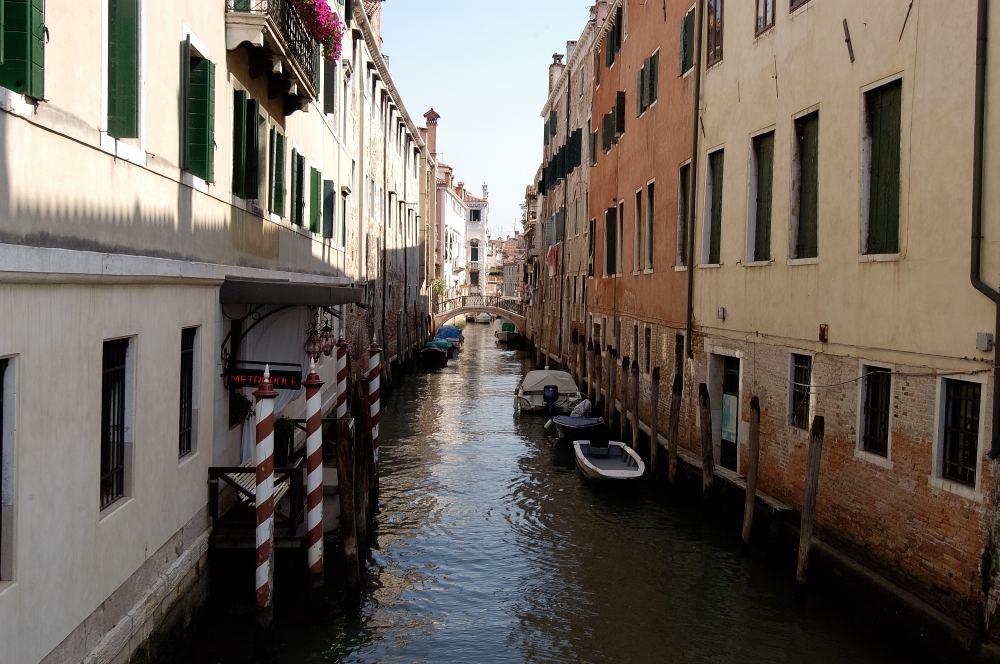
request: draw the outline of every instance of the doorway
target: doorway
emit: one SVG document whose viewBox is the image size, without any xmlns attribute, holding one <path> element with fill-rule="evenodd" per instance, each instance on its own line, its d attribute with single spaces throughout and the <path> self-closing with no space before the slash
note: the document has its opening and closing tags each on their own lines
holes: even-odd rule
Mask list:
<svg viewBox="0 0 1000 664">
<path fill-rule="evenodd" d="M 723 364 L 723 378 L 720 457 L 719 462 L 721 466 L 736 471 L 737 467 L 737 451 L 739 412 L 740 362 L 739 358 L 725 356 Z"/>
</svg>

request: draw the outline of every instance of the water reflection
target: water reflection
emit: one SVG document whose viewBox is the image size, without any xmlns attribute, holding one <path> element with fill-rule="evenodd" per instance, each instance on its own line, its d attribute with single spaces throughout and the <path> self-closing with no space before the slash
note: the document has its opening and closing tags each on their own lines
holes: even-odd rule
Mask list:
<svg viewBox="0 0 1000 664">
<path fill-rule="evenodd" d="M 890 662 L 889 650 L 862 637 L 837 616 L 818 605 L 802 611 L 793 604 L 789 570 L 740 557 L 728 532 L 716 525 L 705 525 L 693 513 L 664 504 L 645 485 L 616 489 L 589 483 L 576 474 L 571 450 L 543 436 L 543 417 L 513 414 L 513 391 L 527 364 L 527 355 L 497 348 L 490 328 L 471 324 L 465 329 L 466 346 L 444 370 L 413 374 L 394 392 L 381 421 L 381 508 L 376 544 L 360 617 L 337 616 L 322 626 L 279 618 L 280 659 L 284 662 L 725 662 Z"/>
</svg>

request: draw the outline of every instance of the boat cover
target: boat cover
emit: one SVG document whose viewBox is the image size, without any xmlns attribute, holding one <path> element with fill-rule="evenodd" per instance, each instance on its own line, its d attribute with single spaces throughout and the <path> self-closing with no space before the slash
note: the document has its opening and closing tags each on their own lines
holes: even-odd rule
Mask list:
<svg viewBox="0 0 1000 664">
<path fill-rule="evenodd" d="M 564 371 L 550 370 L 534 370 L 527 373 L 522 381 L 521 388 L 523 392 L 541 392 L 545 385 L 557 385 L 560 395 L 564 395 L 578 392 L 578 387 L 570 374 Z"/>
<path fill-rule="evenodd" d="M 426 343 L 427 347 L 434 347 L 442 349 L 447 349 L 451 347 L 450 342 L 442 339 L 434 339 L 436 340 Z"/>
<path fill-rule="evenodd" d="M 461 330 L 456 326 L 441 326 L 435 334 L 435 339 L 442 339 L 461 338 Z"/>
<path fill-rule="evenodd" d="M 516 332 L 516 326 L 511 322 L 504 322 L 501 327 L 501 331 L 506 332 Z"/>
<path fill-rule="evenodd" d="M 575 417 L 571 416 L 557 415 L 552 418 L 555 423 L 561 426 L 571 428 L 582 428 L 596 426 L 603 423 L 603 418 Z"/>
</svg>

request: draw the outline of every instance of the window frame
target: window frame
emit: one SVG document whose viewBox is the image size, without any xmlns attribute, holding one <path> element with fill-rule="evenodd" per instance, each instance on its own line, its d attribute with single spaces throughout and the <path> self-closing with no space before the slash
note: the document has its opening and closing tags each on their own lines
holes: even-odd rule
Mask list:
<svg viewBox="0 0 1000 664">
<path fill-rule="evenodd" d="M 755 30 L 754 34 L 755 38 L 764 34 L 775 27 L 776 19 L 776 0 L 756 0 L 755 7 Z M 768 4 L 770 7 L 770 23 L 766 19 L 766 11 Z M 765 11 L 762 13 L 762 7 Z"/>
<path fill-rule="evenodd" d="M 655 256 L 655 249 L 654 242 L 656 202 L 655 197 L 655 178 L 647 181 L 645 188 L 645 215 L 644 219 L 645 229 L 645 239 L 643 245 L 644 260 L 643 261 L 643 274 L 649 274 L 653 272 Z"/>
<path fill-rule="evenodd" d="M 748 174 L 748 189 L 746 239 L 746 252 L 744 264 L 749 267 L 770 265 L 774 260 L 772 231 L 773 233 L 774 171 L 774 155 L 775 127 L 771 126 L 750 136 Z M 769 135 L 771 136 L 771 182 L 770 186 L 771 198 L 768 238 L 770 242 L 768 249 L 768 257 L 764 259 L 758 258 L 757 238 L 760 191 L 758 143 Z"/>
<path fill-rule="evenodd" d="M 723 266 L 721 255 L 722 207 L 724 192 L 725 160 L 725 146 L 719 146 L 706 153 L 705 168 L 704 212 L 702 216 L 702 247 L 701 266 Z M 719 201 L 718 210 L 716 210 L 715 199 L 716 188 L 713 158 L 721 154 L 722 164 L 722 186 L 719 195 Z M 712 262 L 712 245 L 714 244 L 715 230 L 718 230 L 718 255 L 714 257 L 716 261 Z M 716 223 L 716 212 L 718 212 L 718 223 Z"/>
<path fill-rule="evenodd" d="M 688 226 L 690 214 L 690 184 L 691 160 L 688 159 L 678 167 L 678 195 L 677 199 L 676 248 L 674 269 L 678 271 L 687 270 L 688 254 L 689 231 Z"/>
<path fill-rule="evenodd" d="M 815 353 L 796 349 L 789 352 L 789 370 L 786 425 L 790 427 L 808 433 L 810 429 L 815 409 Z M 796 362 L 797 357 L 809 358 L 809 384 L 807 390 L 805 422 L 801 424 L 796 423 L 795 413 L 796 397 L 796 384 L 795 380 Z"/>
<path fill-rule="evenodd" d="M 790 0 L 789 13 L 793 13 L 802 7 L 810 3 L 812 0 Z"/>
<path fill-rule="evenodd" d="M 182 131 L 181 144 L 181 167 L 183 171 L 182 180 L 186 183 L 204 193 L 208 192 L 207 185 L 215 183 L 215 128 L 217 112 L 217 93 L 215 84 L 218 77 L 217 65 L 210 57 L 207 46 L 184 26 L 184 38 L 181 42 L 182 55 L 181 80 Z M 205 150 L 205 171 L 199 171 L 192 167 L 191 144 L 191 134 L 192 100 L 191 96 L 192 54 L 207 63 L 208 97 L 205 101 L 207 105 L 206 114 L 207 123 L 205 144 L 199 146 Z"/>
<path fill-rule="evenodd" d="M 105 401 L 105 393 L 109 389 L 103 384 L 108 362 L 102 351 L 102 381 L 100 445 L 101 465 L 99 476 L 99 504 L 100 518 L 103 519 L 131 500 L 133 492 L 134 426 L 135 387 L 137 339 L 134 335 L 104 339 L 103 346 L 105 352 L 109 343 L 125 342 L 121 403 L 118 408 L 122 424 L 121 441 L 105 440 L 105 411 L 108 405 Z M 109 491 L 109 498 L 105 499 L 105 475 L 119 471 L 115 468 L 104 471 L 104 456 L 105 443 L 121 447 L 117 451 L 121 456 L 121 492 Z M 109 463 L 115 463 L 109 459 Z"/>
<path fill-rule="evenodd" d="M 859 374 L 861 378 L 858 382 L 858 402 L 856 417 L 856 436 L 854 457 L 889 470 L 893 469 L 892 454 L 892 443 L 893 431 L 892 422 L 893 400 L 893 392 L 896 387 L 896 382 L 893 376 L 896 370 L 895 365 L 863 359 L 859 361 Z M 889 418 L 887 430 L 886 451 L 885 456 L 866 449 L 864 440 L 866 427 L 866 401 L 869 369 L 889 372 L 889 402 L 888 406 Z"/>
<path fill-rule="evenodd" d="M 643 188 L 641 187 L 635 190 L 633 229 L 634 234 L 633 241 L 633 267 L 632 274 L 637 275 L 641 273 L 641 260 L 643 251 L 642 238 L 642 230 L 644 223 L 644 219 L 642 215 L 644 207 L 642 203 L 643 195 Z"/>
<path fill-rule="evenodd" d="M 904 156 L 902 147 L 903 137 L 902 116 L 903 110 L 904 76 L 901 72 L 861 88 L 861 191 L 860 210 L 861 222 L 859 251 L 864 261 L 895 260 L 899 258 L 901 250 L 903 214 L 903 162 Z M 899 125 L 898 132 L 899 142 L 897 146 L 897 172 L 896 239 L 896 251 L 870 252 L 871 197 L 872 167 L 872 137 L 871 133 L 872 115 L 870 104 L 873 93 L 897 84 L 900 89 Z"/>
<path fill-rule="evenodd" d="M 985 441 L 987 390 L 989 383 L 987 375 L 981 374 L 957 376 L 940 376 L 936 378 L 935 412 L 933 452 L 933 466 L 929 481 L 930 486 L 957 494 L 975 502 L 983 502 L 982 471 Z M 979 409 L 979 428 L 977 436 L 977 450 L 976 481 L 974 487 L 969 485 L 943 477 L 944 436 L 946 401 L 946 383 L 949 380 L 980 384 Z"/>
<path fill-rule="evenodd" d="M 821 179 L 819 175 L 820 165 L 820 115 L 818 105 L 795 115 L 792 120 L 792 141 L 791 180 L 789 209 L 788 264 L 813 264 L 819 261 L 819 219 L 820 215 L 819 190 Z M 801 256 L 802 250 L 800 240 L 800 231 L 802 219 L 802 154 L 804 150 L 805 136 L 802 132 L 805 127 L 805 122 L 814 115 L 817 123 L 816 152 L 816 204 L 815 219 L 816 241 L 815 256 Z"/>
<path fill-rule="evenodd" d="M 724 0 L 708 0 L 704 6 L 706 14 L 705 21 L 705 41 L 706 69 L 713 67 L 722 62 L 724 57 L 723 51 L 724 39 Z"/>
<path fill-rule="evenodd" d="M 183 461 L 197 453 L 199 398 L 199 369 L 201 333 L 199 325 L 181 328 L 179 399 L 179 426 L 178 459 Z M 187 334 L 191 333 L 191 349 L 186 348 Z"/>
</svg>

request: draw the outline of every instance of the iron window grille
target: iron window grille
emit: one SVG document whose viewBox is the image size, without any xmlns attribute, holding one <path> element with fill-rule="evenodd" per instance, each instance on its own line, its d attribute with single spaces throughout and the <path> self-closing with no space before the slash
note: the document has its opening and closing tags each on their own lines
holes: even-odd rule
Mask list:
<svg viewBox="0 0 1000 664">
<path fill-rule="evenodd" d="M 945 400 L 944 411 L 942 477 L 975 488 L 977 469 L 979 422 L 981 391 L 982 385 L 960 380 L 944 379 Z"/>
<path fill-rule="evenodd" d="M 885 368 L 865 366 L 864 371 L 862 447 L 863 451 L 884 457 L 888 457 L 888 441 L 891 413 L 890 409 L 891 393 L 891 371 Z"/>
<path fill-rule="evenodd" d="M 179 435 L 179 458 L 192 452 L 193 428 L 194 351 L 197 328 L 182 329 L 181 356 L 180 392 Z"/>
<path fill-rule="evenodd" d="M 809 426 L 812 357 L 807 355 L 793 354 L 793 379 L 791 399 L 791 425 L 798 428 L 807 430 Z"/>
<path fill-rule="evenodd" d="M 125 496 L 125 444 L 126 366 L 129 341 L 127 338 L 103 342 L 102 404 L 100 500 L 101 510 Z"/>
</svg>

